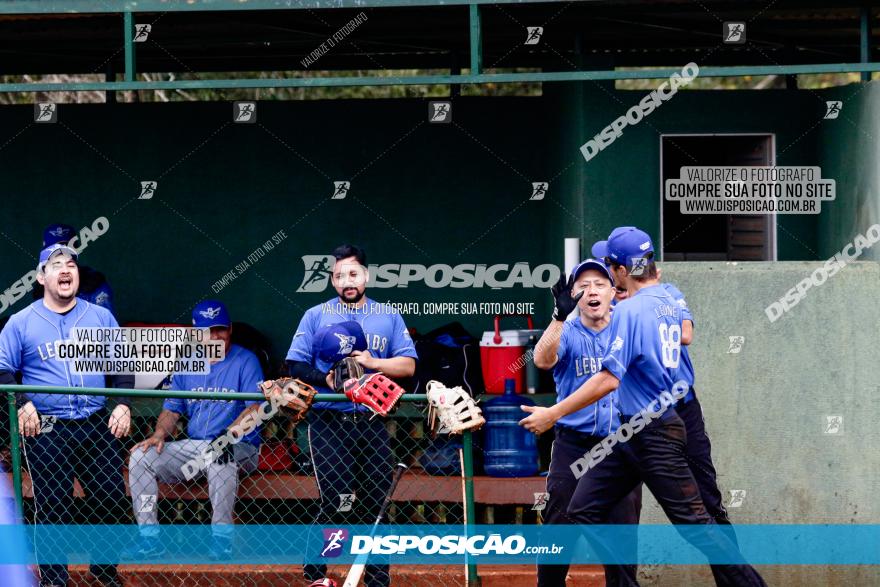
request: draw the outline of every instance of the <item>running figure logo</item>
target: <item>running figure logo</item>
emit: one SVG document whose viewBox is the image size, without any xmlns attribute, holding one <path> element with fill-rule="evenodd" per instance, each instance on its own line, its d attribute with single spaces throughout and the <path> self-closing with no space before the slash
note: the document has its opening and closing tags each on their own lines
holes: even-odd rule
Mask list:
<svg viewBox="0 0 880 587">
<path fill-rule="evenodd" d="M 151 24 L 135 24 L 135 35 L 133 39 L 134 42 L 146 42 L 151 31 Z"/>
<path fill-rule="evenodd" d="M 545 492 L 534 492 L 534 501 L 532 509 L 534 511 L 542 511 L 546 508 L 549 498 L 549 493 Z"/>
<path fill-rule="evenodd" d="M 527 38 L 525 42 L 526 45 L 535 45 L 539 43 L 541 39 L 543 32 L 543 27 L 527 27 Z"/>
<path fill-rule="evenodd" d="M 648 259 L 645 257 L 634 257 L 630 260 L 632 261 L 632 266 L 631 275 L 636 276 L 642 275 L 647 267 L 647 263 Z"/>
<path fill-rule="evenodd" d="M 38 123 L 53 123 L 57 122 L 57 104 L 49 102 L 47 103 L 36 103 L 34 106 L 34 120 Z"/>
<path fill-rule="evenodd" d="M 724 32 L 724 43 L 729 44 L 744 44 L 746 41 L 746 26 L 744 22 L 723 22 Z"/>
<path fill-rule="evenodd" d="M 730 501 L 728 507 L 732 508 L 736 508 L 741 507 L 744 501 L 746 494 L 746 490 L 735 489 L 730 491 Z"/>
<path fill-rule="evenodd" d="M 826 418 L 824 434 L 835 435 L 843 434 L 843 417 L 840 415 L 826 415 L 825 420 Z"/>
<path fill-rule="evenodd" d="M 452 104 L 448 101 L 431 101 L 429 104 L 429 123 L 450 123 L 452 119 L 452 114 L 451 110 Z"/>
<path fill-rule="evenodd" d="M 303 255 L 302 259 L 305 269 L 304 279 L 296 291 L 299 293 L 315 293 L 324 291 L 328 285 L 331 275 L 331 267 L 335 260 L 332 255 Z"/>
<path fill-rule="evenodd" d="M 331 199 L 338 200 L 345 199 L 350 188 L 350 181 L 334 181 L 334 192 L 332 195 Z"/>
<path fill-rule="evenodd" d="M 337 509 L 338 512 L 348 512 L 352 510 L 354 499 L 355 501 L 355 494 L 339 494 L 340 503 Z"/>
<path fill-rule="evenodd" d="M 152 199 L 153 196 L 157 187 L 157 182 L 153 181 L 141 181 L 141 192 L 138 198 L 143 200 Z"/>
<path fill-rule="evenodd" d="M 529 199 L 532 200 L 543 200 L 550 185 L 546 182 L 532 182 L 533 191 Z"/>
<path fill-rule="evenodd" d="M 743 348 L 744 344 L 745 336 L 729 336 L 729 345 L 728 354 L 739 354 Z"/>
<path fill-rule="evenodd" d="M 257 117 L 256 106 L 256 102 L 234 102 L 234 108 L 233 121 L 236 123 L 245 123 L 252 124 L 256 122 Z"/>
<path fill-rule="evenodd" d="M 320 556 L 329 558 L 337 557 L 342 554 L 344 542 L 348 539 L 348 531 L 344 529 L 323 529 L 324 541 L 324 545 Z"/>
<path fill-rule="evenodd" d="M 842 108 L 842 101 L 826 101 L 826 112 L 823 119 L 837 119 L 839 115 Z"/>
</svg>

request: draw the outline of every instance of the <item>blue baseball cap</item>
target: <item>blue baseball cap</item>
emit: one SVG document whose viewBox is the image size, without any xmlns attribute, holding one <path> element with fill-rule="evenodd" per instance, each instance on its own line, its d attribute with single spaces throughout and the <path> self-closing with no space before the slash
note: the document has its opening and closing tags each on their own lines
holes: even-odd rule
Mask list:
<svg viewBox="0 0 880 587">
<path fill-rule="evenodd" d="M 58 243 L 66 243 L 76 235 L 76 231 L 72 226 L 58 223 L 59 224 L 51 224 L 44 229 L 43 236 L 43 248 Z"/>
<path fill-rule="evenodd" d="M 606 253 L 602 256 L 627 267 L 633 267 L 632 259 L 643 258 L 654 251 L 654 244 L 647 232 L 631 226 L 622 226 L 613 230 L 607 241 L 600 241 L 593 246 L 593 253 Z"/>
<path fill-rule="evenodd" d="M 607 246 L 608 240 L 604 240 L 602 241 L 598 241 L 594 243 L 591 249 L 591 253 L 594 258 L 603 259 L 609 256 L 608 253 Z M 608 238 L 610 239 L 622 233 L 631 229 L 635 229 L 635 227 L 629 226 L 622 226 L 614 228 Z"/>
<path fill-rule="evenodd" d="M 71 247 L 65 244 L 57 243 L 46 247 L 41 251 L 39 256 L 38 271 L 42 271 L 45 265 L 51 257 L 57 254 L 68 254 L 76 261 L 78 257 L 78 253 Z"/>
<path fill-rule="evenodd" d="M 609 269 L 604 262 L 598 259 L 589 258 L 583 261 L 574 268 L 571 274 L 573 280 L 576 280 L 579 274 L 586 270 L 591 269 L 598 271 L 608 278 L 610 280 L 612 287 L 614 284 L 614 279 Z"/>
<path fill-rule="evenodd" d="M 320 328 L 315 334 L 313 342 L 313 352 L 320 360 L 331 364 L 336 362 L 356 351 L 362 351 L 367 349 L 367 344 L 364 332 L 360 323 L 353 321 L 346 321 L 328 325 Z"/>
<path fill-rule="evenodd" d="M 199 328 L 222 327 L 231 327 L 231 320 L 227 308 L 222 302 L 215 300 L 205 300 L 196 305 L 192 313 L 192 322 L 193 326 Z"/>
</svg>

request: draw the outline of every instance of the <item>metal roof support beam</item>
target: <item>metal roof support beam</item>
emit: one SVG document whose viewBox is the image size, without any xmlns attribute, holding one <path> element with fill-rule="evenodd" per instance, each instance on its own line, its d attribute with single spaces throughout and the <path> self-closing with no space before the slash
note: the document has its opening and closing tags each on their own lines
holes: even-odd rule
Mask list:
<svg viewBox="0 0 880 587">
<path fill-rule="evenodd" d="M 860 10 L 860 59 L 861 63 L 867 63 L 870 61 L 871 39 L 871 13 L 870 2 L 865 2 Z M 864 70 L 861 74 L 861 81 L 868 82 L 871 80 L 871 73 Z"/>
<path fill-rule="evenodd" d="M 124 47 L 125 69 L 124 78 L 126 82 L 131 82 L 135 81 L 135 48 L 134 43 L 135 25 L 133 21 L 133 15 L 129 10 L 124 13 Z"/>
<path fill-rule="evenodd" d="M 469 5 L 470 37 L 470 63 L 471 75 L 477 75 L 482 73 L 482 37 L 480 7 L 476 4 Z"/>
</svg>

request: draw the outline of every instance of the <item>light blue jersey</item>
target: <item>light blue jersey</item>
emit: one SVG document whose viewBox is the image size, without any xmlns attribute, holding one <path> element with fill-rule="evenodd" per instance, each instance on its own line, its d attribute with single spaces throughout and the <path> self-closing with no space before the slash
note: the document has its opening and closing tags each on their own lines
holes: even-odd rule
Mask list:
<svg viewBox="0 0 880 587">
<path fill-rule="evenodd" d="M 399 313 L 387 304 L 378 303 L 368 298 L 362 308 L 354 308 L 336 298 L 307 310 L 300 322 L 294 335 L 286 359 L 290 361 L 302 361 L 323 372 L 328 372 L 332 365 L 320 359 L 315 355 L 313 346 L 315 333 L 322 327 L 340 322 L 355 321 L 361 325 L 367 341 L 367 349 L 373 357 L 380 358 L 407 357 L 417 359 L 415 347 L 402 318 Z M 318 402 L 313 407 L 317 409 L 334 409 L 349 412 L 359 407 L 361 411 L 368 409 L 349 402 Z M 320 393 L 333 393 L 327 386 L 320 386 L 315 388 Z"/>
<path fill-rule="evenodd" d="M 602 331 L 596 332 L 584 326 L 577 315 L 564 321 L 557 356 L 557 363 L 552 370 L 557 392 L 557 403 L 569 396 L 593 375 L 601 370 L 603 358 L 607 351 L 610 340 L 610 328 L 606 326 Z M 619 425 L 616 391 L 612 393 L 592 405 L 563 417 L 557 423 L 584 433 L 597 436 L 605 436 L 615 431 Z"/>
<path fill-rule="evenodd" d="M 659 400 L 662 392 L 673 393 L 673 386 L 681 360 L 681 339 L 682 309 L 660 284 L 641 289 L 634 295 L 616 305 L 611 319 L 610 330 L 611 344 L 601 366 L 620 380 L 618 391 L 619 408 L 625 419 L 631 417 L 647 407 L 653 400 Z"/>
<path fill-rule="evenodd" d="M 118 327 L 117 321 L 107 309 L 77 298 L 75 306 L 64 315 L 47 309 L 42 299 L 36 301 L 12 316 L 0 334 L 0 371 L 21 372 L 23 385 L 32 385 L 103 388 L 107 386 L 104 374 L 72 374 L 71 362 L 58 360 L 55 354 L 55 342 L 71 339 L 71 329 L 78 327 Z M 24 398 L 32 402 L 39 414 L 66 419 L 85 419 L 103 408 L 106 402 L 106 397 L 70 394 L 23 393 Z"/>
<path fill-rule="evenodd" d="M 681 350 L 681 359 L 678 371 L 674 380 L 682 380 L 686 382 L 689 387 L 687 395 L 683 399 L 684 402 L 690 402 L 695 396 L 692 388 L 695 380 L 695 376 L 694 369 L 689 354 L 689 349 L 687 345 L 682 345 Z M 677 287 L 670 283 L 661 283 L 662 287 L 669 293 L 678 304 L 682 310 L 681 318 L 683 322 L 689 319 L 693 324 L 693 318 L 685 300 L 684 295 Z"/>
<path fill-rule="evenodd" d="M 222 361 L 212 364 L 209 374 L 174 374 L 170 390 L 229 393 L 259 393 L 258 383 L 264 380 L 258 358 L 251 352 L 237 345 L 232 344 L 228 353 Z M 213 440 L 226 431 L 229 426 L 247 406 L 263 403 L 259 401 L 229 400 L 208 400 L 173 398 L 167 398 L 163 405 L 165 409 L 188 417 L 187 435 L 190 439 L 201 440 Z M 259 428 L 244 437 L 242 441 L 257 445 L 261 442 Z"/>
</svg>

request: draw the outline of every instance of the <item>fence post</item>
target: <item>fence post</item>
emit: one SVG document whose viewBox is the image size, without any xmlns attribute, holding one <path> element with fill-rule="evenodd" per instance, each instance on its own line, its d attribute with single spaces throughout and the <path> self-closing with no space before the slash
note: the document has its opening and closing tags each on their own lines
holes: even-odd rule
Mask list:
<svg viewBox="0 0 880 587">
<path fill-rule="evenodd" d="M 475 523 L 475 509 L 473 475 L 473 444 L 471 430 L 466 430 L 463 435 L 462 465 L 464 480 L 464 500 L 465 515 L 467 522 L 466 530 L 469 537 L 472 533 L 472 527 Z M 466 573 L 466 585 L 471 586 L 480 586 L 480 581 L 476 565 L 468 561 Z"/>
<path fill-rule="evenodd" d="M 9 416 L 9 421 L 11 456 L 12 460 L 11 465 L 12 469 L 13 485 L 15 493 L 16 513 L 18 520 L 23 520 L 23 500 L 22 491 L 20 438 L 15 397 L 15 393 L 6 391 Z"/>
</svg>

